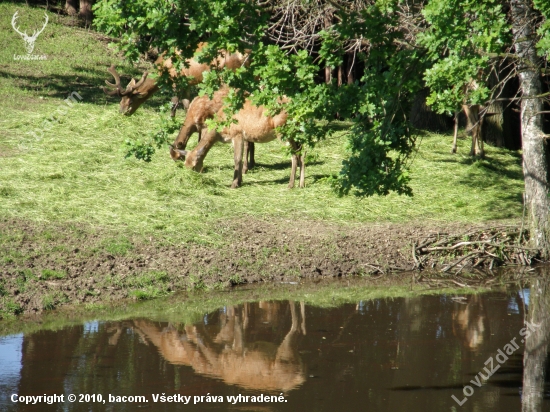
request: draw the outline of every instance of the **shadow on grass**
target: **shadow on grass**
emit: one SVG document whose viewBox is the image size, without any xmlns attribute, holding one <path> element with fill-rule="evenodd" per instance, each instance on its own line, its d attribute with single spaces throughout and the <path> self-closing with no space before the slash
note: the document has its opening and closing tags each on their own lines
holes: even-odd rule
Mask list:
<svg viewBox="0 0 550 412">
<path fill-rule="evenodd" d="M 507 154 L 514 158 L 503 161 L 495 157 L 487 156 L 483 159 L 473 158 L 449 158 L 436 160 L 436 162 L 447 163 L 452 163 L 461 165 L 477 167 L 479 170 L 483 170 L 499 177 L 505 177 L 513 180 L 522 181 L 523 177 L 521 159 L 521 154 L 511 151 Z M 516 170 L 512 170 L 510 169 L 515 166 L 519 168 Z M 464 181 L 465 185 L 469 183 L 469 181 Z"/>
<path fill-rule="evenodd" d="M 262 163 L 256 162 L 254 168 L 248 170 L 248 174 L 256 173 L 260 173 L 265 170 L 267 171 L 272 170 L 270 171 L 277 170 L 290 170 L 291 164 L 290 158 L 287 162 L 279 162 L 270 164 L 266 163 Z M 317 166 L 326 164 L 324 161 L 313 161 L 306 163 L 306 174 L 307 172 L 307 168 L 311 166 Z M 227 169 L 233 170 L 234 166 L 232 165 L 227 165 L 219 166 L 219 170 L 229 170 Z"/>
<path fill-rule="evenodd" d="M 290 172 L 287 176 L 276 179 L 256 181 L 248 184 L 253 185 L 258 185 L 262 186 L 266 185 L 283 184 L 288 184 L 290 180 Z M 321 182 L 326 179 L 331 177 L 331 174 L 318 174 L 308 175 L 306 171 L 306 182 L 309 181 L 308 185 L 315 184 Z M 299 182 L 299 175 L 297 174 L 295 182 L 295 188 L 298 188 Z M 244 184 L 246 184 L 246 176 L 243 179 Z"/>
<path fill-rule="evenodd" d="M 24 72 L 15 74 L 4 70 L 0 70 L 0 78 L 9 79 L 12 85 L 22 90 L 36 90 L 37 100 L 39 95 L 64 100 L 73 92 L 76 92 L 83 97 L 82 102 L 104 105 L 106 103 L 116 103 L 120 102 L 120 98 L 115 96 L 109 96 L 104 93 L 103 88 L 106 80 L 114 84 L 114 80 L 111 74 L 107 72 L 108 65 L 106 63 L 105 70 L 88 68 L 76 65 L 71 67 L 72 74 L 43 75 L 39 75 L 29 72 Z M 157 108 L 170 100 L 171 95 L 158 93 L 146 102 L 148 107 Z M 125 86 L 130 82 L 131 76 L 138 79 L 143 74 L 138 68 L 129 69 L 129 75 L 121 75 L 121 84 Z"/>
</svg>

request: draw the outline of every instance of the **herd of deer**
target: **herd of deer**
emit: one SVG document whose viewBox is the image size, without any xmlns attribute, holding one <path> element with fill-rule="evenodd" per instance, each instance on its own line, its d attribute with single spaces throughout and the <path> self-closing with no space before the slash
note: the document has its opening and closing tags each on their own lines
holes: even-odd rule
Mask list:
<svg viewBox="0 0 550 412">
<path fill-rule="evenodd" d="M 254 166 L 254 143 L 267 143 L 279 137 L 276 129 L 286 123 L 288 115 L 284 110 L 273 116 L 267 114 L 264 106 L 255 106 L 249 99 L 245 100 L 243 108 L 234 115 L 234 122 L 220 131 L 207 129 L 206 120 L 216 118 L 224 119 L 225 98 L 231 89 L 223 85 L 211 98 L 207 96 L 196 97 L 189 105 L 189 93 L 182 102 L 187 109 L 186 119 L 175 141 L 170 149 L 171 159 L 184 161 L 186 166 L 198 172 L 202 170 L 205 157 L 216 142 L 233 143 L 234 149 L 234 176 L 231 188 L 239 187 L 242 182 L 242 174 Z M 193 59 L 187 59 L 185 68 L 178 73 L 173 66 L 171 59 L 164 59 L 161 54 L 155 63 L 160 72 L 167 71 L 172 80 L 180 76 L 187 76 L 189 87 L 202 82 L 204 72 L 214 67 L 219 69 L 226 68 L 233 70 L 248 64 L 250 55 L 239 53 L 230 53 L 222 49 L 217 57 L 209 64 L 202 64 Z M 121 86 L 120 77 L 112 65 L 108 70 L 115 79 L 115 84 L 105 82 L 112 90 L 104 89 L 107 94 L 120 97 L 120 112 L 126 115 L 131 115 L 160 88 L 154 80 L 149 78 L 146 71 L 138 82 L 132 79 L 125 89 Z M 300 165 L 300 187 L 305 187 L 305 157 L 301 148 L 295 141 L 289 138 L 288 142 L 292 149 L 292 162 L 289 188 L 294 187 L 297 166 Z M 198 145 L 192 150 L 185 150 L 189 139 L 196 131 L 199 136 Z M 172 100 L 172 117 L 180 101 L 175 96 Z M 206 43 L 200 43 L 196 52 L 200 52 Z M 281 103 L 286 101 L 282 98 Z"/>
</svg>

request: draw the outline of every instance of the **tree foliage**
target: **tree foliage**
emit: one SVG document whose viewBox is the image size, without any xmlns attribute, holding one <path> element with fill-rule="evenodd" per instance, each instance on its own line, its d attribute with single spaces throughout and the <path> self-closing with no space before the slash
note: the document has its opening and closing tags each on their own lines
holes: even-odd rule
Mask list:
<svg viewBox="0 0 550 412">
<path fill-rule="evenodd" d="M 156 47 L 171 57 L 178 67 L 184 64 L 184 59 L 192 56 L 200 41 L 209 43 L 196 58 L 208 63 L 222 50 L 249 52 L 251 56 L 250 66 L 234 71 L 223 69 L 208 73 L 199 88 L 201 94 L 212 94 L 223 82 L 236 89 L 228 98 L 228 111 L 237 110 L 248 95 L 255 104 L 263 104 L 273 111 L 280 110 L 283 105 L 290 119 L 280 132 L 311 148 L 329 133 L 327 123 L 337 115 L 354 123 L 348 136 L 350 157 L 344 163 L 336 182 L 339 193 L 346 194 L 352 192 L 359 195 L 388 194 L 391 190 L 411 195 L 406 170 L 406 161 L 414 146 L 414 140 L 407 122 L 408 106 L 420 85 L 418 51 L 400 46 L 396 41 L 404 36 L 399 30 L 398 0 L 355 2 L 353 8 L 346 1 L 286 2 L 259 2 L 236 0 L 148 0 L 103 0 L 95 6 L 96 27 L 120 39 L 120 47 L 129 59 L 135 60 L 150 47 Z M 315 80 L 324 67 L 334 67 L 342 63 L 343 52 L 350 44 L 359 45 L 365 50 L 362 58 L 366 67 L 364 79 L 341 88 Z M 310 25 L 309 35 L 314 37 L 309 47 L 302 47 L 308 39 L 296 39 L 286 36 L 285 41 L 277 42 L 274 34 L 288 29 L 280 20 L 290 6 L 315 10 L 316 22 Z M 329 11 L 333 18 L 328 26 L 321 23 L 319 10 Z M 158 78 L 168 84 L 166 72 Z M 183 79 L 179 87 L 186 86 Z"/>
</svg>

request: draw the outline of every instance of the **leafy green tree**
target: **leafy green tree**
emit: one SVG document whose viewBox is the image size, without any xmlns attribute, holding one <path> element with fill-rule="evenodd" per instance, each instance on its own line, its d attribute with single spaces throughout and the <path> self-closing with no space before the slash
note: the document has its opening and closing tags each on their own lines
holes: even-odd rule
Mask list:
<svg viewBox="0 0 550 412">
<path fill-rule="evenodd" d="M 472 1 L 442 0 L 432 0 L 422 9 L 428 28 L 417 36 L 419 44 L 428 50 L 431 63 L 425 73 L 425 80 L 431 91 L 429 101 L 438 111 L 451 113 L 462 105 L 487 105 L 499 99 L 505 81 L 514 76 L 519 77 L 520 89 L 521 125 L 525 188 L 524 201 L 529 221 L 532 245 L 540 250 L 543 258 L 550 258 L 549 190 L 545 134 L 542 129 L 543 100 L 546 96 L 542 93 L 541 72 L 550 48 L 549 24 L 546 17 L 550 11 L 550 2 L 542 0 L 532 2 L 525 0 L 512 0 L 504 2 L 495 0 Z M 502 82 L 489 88 L 489 78 L 492 73 L 504 74 Z"/>
</svg>

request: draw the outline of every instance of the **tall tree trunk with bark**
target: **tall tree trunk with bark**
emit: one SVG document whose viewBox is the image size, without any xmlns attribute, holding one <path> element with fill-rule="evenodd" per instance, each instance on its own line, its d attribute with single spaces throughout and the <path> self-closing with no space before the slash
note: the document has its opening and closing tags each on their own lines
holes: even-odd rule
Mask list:
<svg viewBox="0 0 550 412">
<path fill-rule="evenodd" d="M 416 128 L 422 130 L 427 130 L 437 132 L 444 132 L 450 129 L 451 125 L 451 121 L 449 117 L 443 114 L 439 114 L 435 112 L 427 105 L 426 100 L 429 94 L 429 89 L 422 89 L 415 97 L 411 109 L 410 117 L 412 125 Z"/>
<path fill-rule="evenodd" d="M 328 30 L 331 26 L 332 28 L 333 13 L 334 13 L 333 9 L 329 8 L 326 12 L 324 22 L 324 28 Z M 327 66 L 326 68 L 325 66 L 325 80 L 326 84 L 330 84 L 332 80 L 332 68 Z"/>
<path fill-rule="evenodd" d="M 76 0 L 66 0 L 64 8 L 66 13 L 71 16 L 76 16 L 78 13 L 78 1 Z"/>
<path fill-rule="evenodd" d="M 519 70 L 520 88 L 522 96 L 521 107 L 521 122 L 523 157 L 523 169 L 525 184 L 525 191 L 524 200 L 529 219 L 531 241 L 533 246 L 540 249 L 543 258 L 547 259 L 550 255 L 550 234 L 547 165 L 544 134 L 542 128 L 542 100 L 534 97 L 541 94 L 542 86 L 538 70 L 540 61 L 537 56 L 535 47 L 537 38 L 535 25 L 537 16 L 531 6 L 531 0 L 511 0 L 511 12 L 516 54 L 519 58 Z"/>
<path fill-rule="evenodd" d="M 485 113 L 482 126 L 481 135 L 484 141 L 498 147 L 505 147 L 504 122 L 504 105 L 503 101 L 497 100 L 485 107 Z M 488 80 L 490 89 L 499 85 L 499 79 L 494 70 L 490 75 Z M 504 93 L 499 93 L 497 97 L 513 97 L 511 96 L 505 96 Z"/>
<path fill-rule="evenodd" d="M 90 26 L 92 22 L 93 16 L 92 8 L 93 0 L 80 0 L 80 8 L 79 15 L 85 22 L 86 26 Z"/>
<path fill-rule="evenodd" d="M 497 147 L 505 147 L 504 130 L 503 126 L 504 124 L 504 109 L 502 101 L 497 101 L 487 106 L 486 113 L 484 117 L 483 125 L 481 133 L 482 136 L 485 141 Z"/>
</svg>

